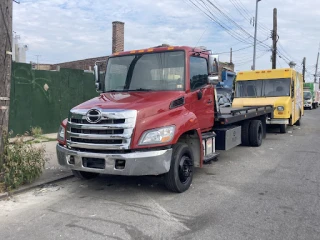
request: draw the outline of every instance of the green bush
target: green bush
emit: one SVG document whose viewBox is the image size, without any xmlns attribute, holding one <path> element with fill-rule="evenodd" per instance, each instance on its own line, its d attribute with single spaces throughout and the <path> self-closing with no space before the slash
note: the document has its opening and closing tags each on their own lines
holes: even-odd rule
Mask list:
<svg viewBox="0 0 320 240">
<path fill-rule="evenodd" d="M 2 156 L 3 164 L 0 170 L 0 192 L 1 190 L 1 181 L 2 183 L 2 188 L 7 191 L 10 191 L 24 184 L 29 183 L 33 181 L 41 175 L 46 161 L 45 156 L 45 150 L 43 146 L 39 147 L 27 142 L 23 142 L 23 137 L 18 137 L 14 142 L 10 144 L 8 139 L 8 135 L 3 134 L 4 138 L 4 151 Z"/>
<path fill-rule="evenodd" d="M 32 127 L 30 131 L 31 135 L 37 137 L 41 136 L 43 133 L 42 129 L 40 128 L 42 127 Z"/>
</svg>

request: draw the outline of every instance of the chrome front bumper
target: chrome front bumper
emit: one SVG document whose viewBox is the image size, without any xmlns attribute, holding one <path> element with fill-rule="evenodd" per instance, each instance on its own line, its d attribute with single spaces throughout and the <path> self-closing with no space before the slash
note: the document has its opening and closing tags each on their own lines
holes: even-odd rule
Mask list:
<svg viewBox="0 0 320 240">
<path fill-rule="evenodd" d="M 266 123 L 268 124 L 272 124 L 270 125 L 275 124 L 289 124 L 289 119 L 267 119 Z"/>
<path fill-rule="evenodd" d="M 308 108 L 312 107 L 312 103 L 308 104 L 310 103 L 306 103 L 305 102 L 304 107 L 310 107 Z"/>
<path fill-rule="evenodd" d="M 70 169 L 75 170 L 90 172 L 94 172 L 98 173 L 116 175 L 136 176 L 147 175 L 159 175 L 167 172 L 170 170 L 170 166 L 172 153 L 172 149 L 149 151 L 139 151 L 130 153 L 118 154 L 107 154 L 88 152 L 82 152 L 71 150 L 58 144 L 57 144 L 56 148 L 58 160 L 59 164 Z M 104 169 L 90 168 L 83 166 L 83 158 L 97 158 L 105 160 L 105 164 Z M 115 164 L 116 160 L 125 160 L 125 165 L 123 169 L 116 169 Z M 73 156 L 74 160 L 74 164 L 69 163 L 70 156 Z"/>
</svg>

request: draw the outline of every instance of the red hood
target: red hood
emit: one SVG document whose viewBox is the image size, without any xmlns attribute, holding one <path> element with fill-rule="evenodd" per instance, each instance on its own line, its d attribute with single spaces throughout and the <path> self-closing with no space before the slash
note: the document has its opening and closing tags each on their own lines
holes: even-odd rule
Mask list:
<svg viewBox="0 0 320 240">
<path fill-rule="evenodd" d="M 169 110 L 169 106 L 172 101 L 184 95 L 184 92 L 178 91 L 162 91 L 158 92 L 127 92 L 105 93 L 102 94 L 98 97 L 94 98 L 75 107 L 77 109 L 89 109 L 97 107 L 103 109 L 128 109 L 137 110 L 139 118 L 143 118 L 147 117 Z"/>
</svg>

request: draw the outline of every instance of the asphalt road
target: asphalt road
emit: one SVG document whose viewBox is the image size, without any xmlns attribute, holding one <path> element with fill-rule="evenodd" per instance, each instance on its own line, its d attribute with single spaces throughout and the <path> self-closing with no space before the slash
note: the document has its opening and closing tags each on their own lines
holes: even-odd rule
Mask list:
<svg viewBox="0 0 320 240">
<path fill-rule="evenodd" d="M 72 179 L 19 195 L 8 201 L 0 201 L 0 239 L 32 239 L 36 240 L 55 239 L 213 239 L 320 239 L 320 110 L 305 111 L 301 127 L 290 128 L 288 134 L 269 133 L 260 148 L 238 147 L 220 155 L 219 161 L 196 170 L 193 184 L 189 190 L 181 195 L 168 192 L 158 178 L 144 177 L 124 177 L 102 176 L 94 180 L 86 181 Z"/>
</svg>

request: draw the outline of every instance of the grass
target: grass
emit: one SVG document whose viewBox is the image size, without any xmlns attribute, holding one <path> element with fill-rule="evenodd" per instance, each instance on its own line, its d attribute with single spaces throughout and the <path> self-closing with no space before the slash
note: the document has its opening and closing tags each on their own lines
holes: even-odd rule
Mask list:
<svg viewBox="0 0 320 240">
<path fill-rule="evenodd" d="M 42 129 L 40 128 L 42 127 L 32 127 L 30 133 L 31 131 L 31 136 L 38 137 L 42 135 L 43 133 Z"/>
</svg>

